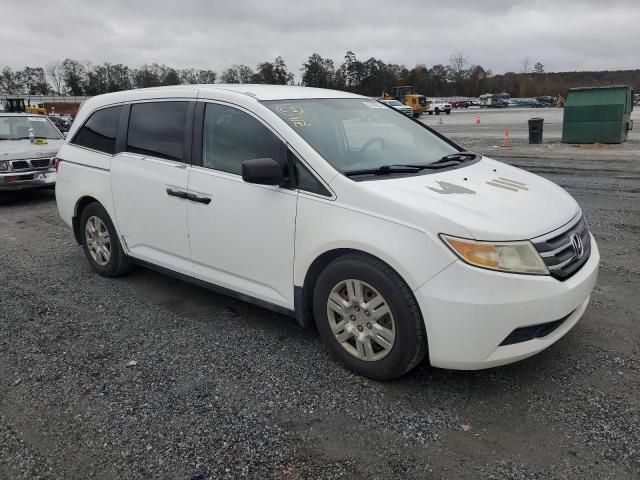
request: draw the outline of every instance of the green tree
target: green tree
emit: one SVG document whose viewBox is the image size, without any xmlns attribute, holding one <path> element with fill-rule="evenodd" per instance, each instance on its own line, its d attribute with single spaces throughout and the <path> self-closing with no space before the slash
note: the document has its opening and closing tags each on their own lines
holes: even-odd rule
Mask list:
<svg viewBox="0 0 640 480">
<path fill-rule="evenodd" d="M 334 63 L 331 59 L 322 57 L 318 54 L 314 52 L 303 65 L 302 69 L 302 84 L 306 86 L 325 88 L 331 88 L 333 84 L 335 72 Z"/>
<path fill-rule="evenodd" d="M 86 67 L 76 60 L 67 58 L 62 62 L 63 78 L 67 88 L 67 92 L 71 95 L 78 96 L 83 94 L 83 84 L 85 81 Z"/>
<path fill-rule="evenodd" d="M 288 71 L 285 62 L 279 55 L 273 62 L 263 62 L 257 65 L 256 73 L 252 76 L 252 83 L 268 84 L 285 85 L 293 82 L 293 74 Z"/>
<path fill-rule="evenodd" d="M 226 70 L 222 72 L 221 76 L 221 80 L 223 83 L 238 84 L 245 83 L 249 83 L 253 80 L 254 74 L 253 70 L 249 66 L 236 64 L 230 67 Z"/>
<path fill-rule="evenodd" d="M 132 72 L 132 83 L 135 88 L 145 88 L 159 86 L 162 84 L 158 65 L 154 63 L 150 65 L 146 64 L 137 69 Z"/>
<path fill-rule="evenodd" d="M 16 73 L 16 74 L 20 80 L 23 92 L 29 95 L 47 95 L 50 90 L 49 84 L 47 82 L 45 72 L 42 67 L 26 67 L 21 71 Z"/>
<path fill-rule="evenodd" d="M 20 76 L 9 67 L 4 67 L 0 74 L 0 92 L 8 94 L 16 94 L 20 93 L 22 88 Z"/>
<path fill-rule="evenodd" d="M 197 73 L 197 77 L 198 83 L 203 84 L 211 84 L 215 83 L 217 75 L 215 71 L 209 70 L 198 70 Z"/>
</svg>

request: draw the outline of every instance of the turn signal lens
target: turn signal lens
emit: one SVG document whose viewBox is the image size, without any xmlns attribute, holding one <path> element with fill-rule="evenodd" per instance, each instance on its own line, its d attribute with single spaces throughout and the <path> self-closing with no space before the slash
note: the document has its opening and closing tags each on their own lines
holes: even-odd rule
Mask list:
<svg viewBox="0 0 640 480">
<path fill-rule="evenodd" d="M 529 241 L 503 242 L 492 242 L 471 240 L 442 234 L 439 236 L 459 258 L 470 265 L 505 272 L 544 275 L 548 275 L 549 271 L 538 253 Z"/>
<path fill-rule="evenodd" d="M 0 171 L 4 171 L 8 170 L 8 162 L 6 161 L 0 161 Z"/>
</svg>

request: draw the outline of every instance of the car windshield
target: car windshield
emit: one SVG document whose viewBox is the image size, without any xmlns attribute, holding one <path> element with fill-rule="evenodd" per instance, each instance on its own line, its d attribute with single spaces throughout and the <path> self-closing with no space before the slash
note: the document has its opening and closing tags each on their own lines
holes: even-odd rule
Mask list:
<svg viewBox="0 0 640 480">
<path fill-rule="evenodd" d="M 386 102 L 388 103 L 386 104 L 393 106 L 402 106 L 403 104 L 397 100 L 390 100 Z"/>
<path fill-rule="evenodd" d="M 367 169 L 373 169 L 388 165 L 408 164 L 415 165 L 422 165 L 438 161 L 444 156 L 459 152 L 455 147 L 398 111 L 389 108 L 374 100 L 355 99 L 314 99 L 263 101 L 266 106 L 273 111 L 288 124 L 308 143 L 335 168 L 344 173 Z"/>
<path fill-rule="evenodd" d="M 58 131 L 45 117 L 37 116 L 4 116 L 0 115 L 0 140 L 16 140 L 29 138 L 29 129 L 33 128 L 35 138 L 58 139 L 63 138 Z"/>
</svg>

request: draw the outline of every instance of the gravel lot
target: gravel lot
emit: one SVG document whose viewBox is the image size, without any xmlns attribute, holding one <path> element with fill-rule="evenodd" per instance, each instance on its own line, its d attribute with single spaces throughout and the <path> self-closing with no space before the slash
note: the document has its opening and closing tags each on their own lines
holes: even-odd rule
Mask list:
<svg viewBox="0 0 640 480">
<path fill-rule="evenodd" d="M 568 478 L 640 478 L 640 261 L 640 163 L 628 160 L 502 159 L 543 175 L 565 187 L 581 203 L 602 253 L 601 277 L 586 315 L 568 335 L 543 353 L 514 365 L 478 372 L 443 371 L 423 365 L 399 381 L 379 383 L 350 374 L 331 358 L 315 330 L 302 330 L 287 318 L 141 268 L 115 281 L 93 274 L 69 231 L 59 220 L 52 192 L 26 192 L 14 195 L 0 207 L 0 413 L 0 479 L 274 478 L 280 480 L 344 478 L 517 479 Z"/>
</svg>

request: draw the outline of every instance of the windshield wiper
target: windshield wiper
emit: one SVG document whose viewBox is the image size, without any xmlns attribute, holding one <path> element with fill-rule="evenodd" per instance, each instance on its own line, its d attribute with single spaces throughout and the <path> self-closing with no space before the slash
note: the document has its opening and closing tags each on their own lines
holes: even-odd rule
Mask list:
<svg viewBox="0 0 640 480">
<path fill-rule="evenodd" d="M 436 161 L 426 164 L 399 164 L 385 165 L 371 169 L 354 170 L 344 172 L 345 176 L 372 175 L 386 175 L 398 173 L 415 173 L 425 169 L 439 169 L 458 164 L 464 161 L 475 159 L 478 155 L 471 152 L 463 151 L 447 155 Z"/>
<path fill-rule="evenodd" d="M 477 158 L 478 155 L 472 152 L 465 151 L 462 151 L 447 155 L 446 155 L 436 161 L 431 163 L 430 165 L 435 165 L 455 161 L 459 163 L 466 160 L 471 160 Z"/>
<path fill-rule="evenodd" d="M 384 165 L 376 168 L 370 169 L 366 169 L 346 171 L 343 173 L 348 177 L 352 176 L 363 175 L 386 175 L 398 173 L 413 173 L 418 172 L 423 168 L 419 165 L 401 164 L 396 165 Z"/>
</svg>

